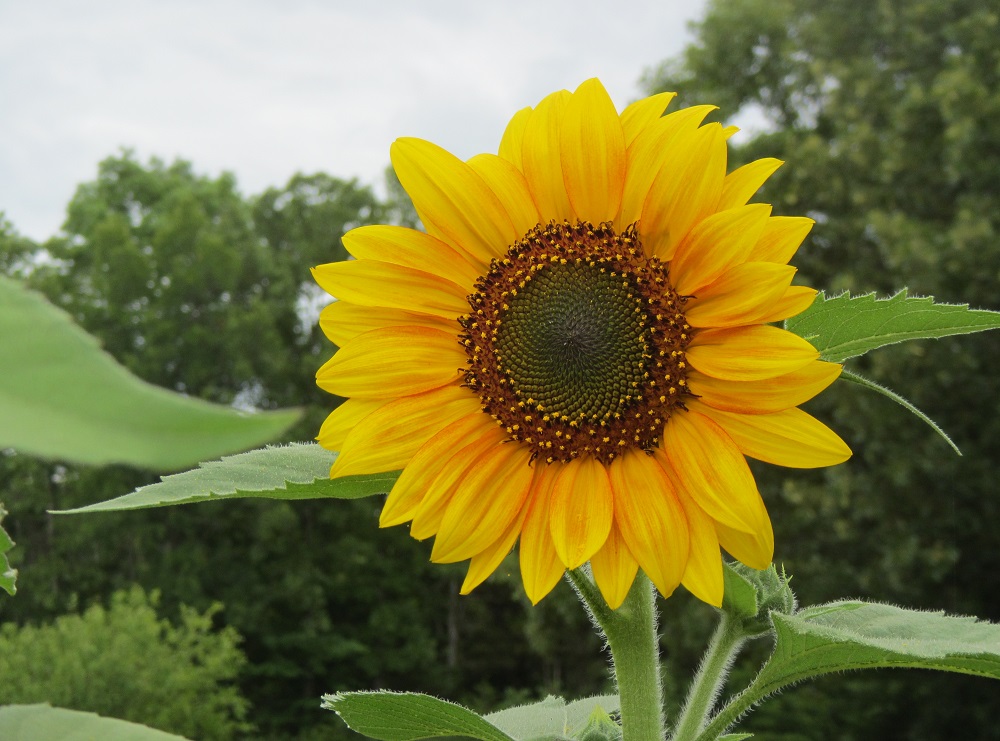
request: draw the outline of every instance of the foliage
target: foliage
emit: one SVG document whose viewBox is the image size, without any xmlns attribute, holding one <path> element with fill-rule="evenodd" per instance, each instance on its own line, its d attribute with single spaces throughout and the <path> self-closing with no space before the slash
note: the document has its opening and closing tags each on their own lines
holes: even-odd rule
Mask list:
<svg viewBox="0 0 1000 741">
<path fill-rule="evenodd" d="M 818 223 L 795 259 L 805 283 L 839 291 L 891 293 L 901 281 L 917 294 L 934 294 L 939 300 L 998 310 L 996 287 L 1000 269 L 1000 49 L 995 42 L 1000 22 L 997 4 L 955 0 L 863 3 L 856 0 L 713 0 L 686 53 L 646 75 L 649 90 L 678 89 L 683 104 L 710 102 L 720 105 L 725 116 L 749 120 L 758 131 L 733 148 L 734 164 L 767 155 L 787 161 L 758 196 L 781 214 L 809 213 Z M 996 528 L 995 468 L 1000 456 L 999 378 L 1000 348 L 992 337 L 905 344 L 871 353 L 857 363 L 858 371 L 905 395 L 950 433 L 965 455 L 959 459 L 891 403 L 856 387 L 841 383 L 812 405 L 811 411 L 830 420 L 856 452 L 849 464 L 821 473 L 782 478 L 764 467 L 755 472 L 775 522 L 778 561 L 793 575 L 802 601 L 812 604 L 849 594 L 1000 620 L 1000 596 L 989 587 L 1000 565 Z M 834 677 L 787 693 L 751 718 L 747 729 L 772 738 L 819 737 L 836 726 L 838 738 L 1000 738 L 990 711 L 996 689 L 960 676 L 901 675 Z M 669 685 L 674 691 L 696 662 L 695 646 L 704 645 L 703 610 L 668 603 L 665 620 L 675 627 Z M 755 646 L 748 659 L 761 659 Z"/>
<path fill-rule="evenodd" d="M 91 741 L 98 738 L 102 741 L 186 741 L 181 737 L 119 719 L 104 718 L 94 714 L 52 707 L 47 704 L 11 705 L 0 708 L 0 736 L 7 741 Z"/>
<path fill-rule="evenodd" d="M 231 739 L 251 728 L 245 721 L 249 704 L 232 684 L 247 661 L 239 647 L 240 637 L 233 627 L 212 629 L 222 607 L 218 604 L 203 613 L 182 606 L 177 625 L 157 616 L 158 595 L 135 588 L 113 594 L 108 608 L 96 604 L 78 615 L 59 616 L 53 623 L 18 627 L 7 623 L 0 630 L 0 704 L 50 703 L 60 706 L 142 723 L 170 732 L 207 741 Z"/>
</svg>

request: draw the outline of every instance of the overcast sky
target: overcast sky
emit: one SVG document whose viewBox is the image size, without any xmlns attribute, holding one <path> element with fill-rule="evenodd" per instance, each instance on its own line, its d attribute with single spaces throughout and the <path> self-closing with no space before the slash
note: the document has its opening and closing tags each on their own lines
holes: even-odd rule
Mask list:
<svg viewBox="0 0 1000 741">
<path fill-rule="evenodd" d="M 599 76 L 620 106 L 640 96 L 639 77 L 646 68 L 679 52 L 689 37 L 686 23 L 702 14 L 705 0 L 544 1 L 405 0 L 282 0 L 162 0 L 158 2 L 0 0 L 0 208 L 18 231 L 41 241 L 57 232 L 76 184 L 94 178 L 98 161 L 126 146 L 142 157 L 185 158 L 204 174 L 234 171 L 245 194 L 284 184 L 295 171 L 320 172 L 380 183 L 391 140 L 403 135 L 425 137 L 464 157 L 495 149 L 512 112 L 559 88 L 574 88 L 587 77 Z"/>
</svg>

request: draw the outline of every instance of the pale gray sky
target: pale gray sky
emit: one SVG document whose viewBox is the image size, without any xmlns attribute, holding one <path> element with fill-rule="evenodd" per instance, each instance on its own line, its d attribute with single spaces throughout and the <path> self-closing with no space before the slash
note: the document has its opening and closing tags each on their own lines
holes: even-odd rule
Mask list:
<svg viewBox="0 0 1000 741">
<path fill-rule="evenodd" d="M 397 136 L 423 136 L 464 157 L 495 150 L 510 114 L 559 88 L 573 88 L 588 77 L 599 76 L 620 106 L 639 96 L 638 79 L 645 68 L 679 52 L 688 39 L 687 22 L 701 16 L 706 0 L 503 0 L 494 3 L 469 0 L 353 0 L 283 0 L 38 1 L 0 0 L 0 209 L 20 232 L 39 240 L 57 232 L 76 184 L 94 177 L 98 161 L 124 147 L 134 148 L 140 157 L 188 158 L 200 173 L 234 172 L 245 194 L 284 184 L 295 171 L 324 172 L 376 184 L 388 162 L 388 146 Z"/>
</svg>

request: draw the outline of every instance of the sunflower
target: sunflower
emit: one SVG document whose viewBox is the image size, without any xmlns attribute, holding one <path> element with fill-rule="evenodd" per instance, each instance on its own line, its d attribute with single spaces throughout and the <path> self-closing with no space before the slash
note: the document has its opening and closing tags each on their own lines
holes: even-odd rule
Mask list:
<svg viewBox="0 0 1000 741">
<path fill-rule="evenodd" d="M 640 567 L 665 597 L 680 585 L 717 607 L 724 593 L 721 548 L 752 568 L 767 568 L 773 556 L 772 525 L 745 457 L 802 469 L 841 463 L 851 452 L 834 432 L 797 407 L 836 380 L 841 366 L 821 361 L 809 342 L 772 324 L 809 307 L 816 291 L 791 284 L 795 269 L 786 265 L 814 222 L 807 218 L 771 216 L 771 206 L 747 202 L 782 162 L 763 158 L 727 173 L 727 138 L 735 131 L 703 120 L 714 107 L 698 106 L 663 115 L 674 94 L 659 94 L 631 104 L 619 114 L 602 84 L 593 78 L 573 92 L 559 91 L 513 116 L 495 155 L 480 154 L 465 162 L 424 139 L 400 138 L 390 148 L 393 165 L 427 232 L 395 226 L 367 226 L 351 230 L 342 241 L 355 260 L 318 266 L 313 277 L 337 300 L 324 309 L 319 323 L 340 350 L 316 373 L 320 388 L 348 399 L 329 416 L 316 439 L 338 453 L 331 477 L 402 470 L 381 511 L 381 526 L 409 523 L 413 538 L 433 538 L 432 562 L 470 561 L 462 592 L 467 593 L 489 576 L 519 541 L 520 570 L 527 596 L 537 604 L 568 570 L 589 562 L 595 581 L 611 608 L 620 606 Z"/>
</svg>

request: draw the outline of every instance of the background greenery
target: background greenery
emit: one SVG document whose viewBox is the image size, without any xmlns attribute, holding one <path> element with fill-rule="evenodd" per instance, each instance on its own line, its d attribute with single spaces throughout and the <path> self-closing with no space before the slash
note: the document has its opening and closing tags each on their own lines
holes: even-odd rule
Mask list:
<svg viewBox="0 0 1000 741">
<path fill-rule="evenodd" d="M 18 597 L 0 599 L 3 637 L 44 656 L 43 629 L 19 629 L 101 601 L 134 612 L 136 625 L 150 624 L 152 608 L 111 595 L 134 584 L 161 591 L 159 611 L 176 626 L 191 614 L 242 634 L 246 663 L 227 653 L 257 739 L 346 738 L 318 701 L 322 693 L 371 687 L 427 691 L 488 710 L 505 701 L 559 692 L 574 697 L 608 688 L 599 646 L 565 584 L 537 608 L 527 607 L 513 560 L 470 598 L 457 597 L 463 569 L 428 565 L 426 544 L 412 542 L 403 529 L 377 530 L 378 501 L 302 502 L 239 501 L 126 513 L 54 518 L 44 512 L 116 497 L 156 478 L 125 467 L 95 469 L 35 461 L 6 451 L 0 459 L 0 490 L 10 514 L 4 523 L 19 546 L 9 555 L 20 570 Z M 713 0 L 686 53 L 646 72 L 646 90 L 677 89 L 681 105 L 713 102 L 757 132 L 732 148 L 732 166 L 763 155 L 787 160 L 759 197 L 783 214 L 809 214 L 819 223 L 795 260 L 803 282 L 823 288 L 887 292 L 907 284 L 913 293 L 1000 310 L 1000 3 L 951 0 Z M 139 162 L 127 151 L 101 162 L 96 179 L 78 187 L 61 234 L 39 245 L 0 224 L 0 269 L 39 289 L 100 339 L 114 356 L 147 381 L 215 401 L 268 408 L 306 404 L 310 411 L 288 439 L 310 439 L 332 402 L 313 386 L 313 373 L 332 350 L 313 322 L 321 297 L 306 268 L 345 257 L 338 236 L 361 223 L 413 223 L 413 213 L 397 186 L 383 199 L 362 185 L 321 174 L 296 176 L 284 187 L 245 197 L 230 176 L 204 178 L 187 163 Z M 860 370 L 908 396 L 946 429 L 966 454 L 957 459 L 936 436 L 886 399 L 839 385 L 812 405 L 856 450 L 851 462 L 827 472 L 789 472 L 761 466 L 757 473 L 776 526 L 777 553 L 805 604 L 849 595 L 1000 619 L 1000 600 L 992 584 L 1000 566 L 995 467 L 1000 458 L 996 340 L 986 335 L 887 348 L 863 359 Z M 833 677 L 787 692 L 750 717 L 749 728 L 771 739 L 1000 739 L 991 715 L 996 685 L 967 677 L 901 672 Z M 713 611 L 681 593 L 664 603 L 663 643 L 669 695 L 676 703 L 711 628 Z M 119 715 L 201 739 L 229 738 L 236 725 L 194 732 L 152 709 L 143 717 Z M 235 698 L 227 674 L 219 674 L 218 698 Z M 70 707 L 105 712 L 105 707 L 53 696 Z M 180 692 L 174 708 L 192 707 Z"/>
</svg>

